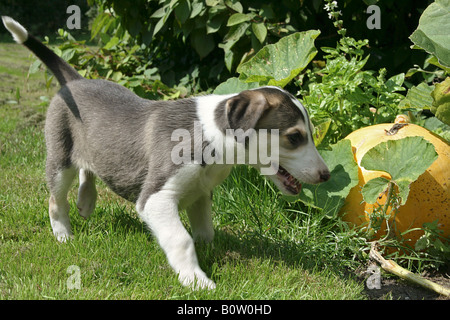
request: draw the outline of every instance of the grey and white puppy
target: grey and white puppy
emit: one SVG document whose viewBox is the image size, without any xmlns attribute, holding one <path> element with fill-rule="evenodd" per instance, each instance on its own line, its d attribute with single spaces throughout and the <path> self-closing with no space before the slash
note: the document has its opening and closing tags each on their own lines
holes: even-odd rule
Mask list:
<svg viewBox="0 0 450 320">
<path fill-rule="evenodd" d="M 95 176 L 99 177 L 118 195 L 136 204 L 138 214 L 154 234 L 182 284 L 199 288 L 215 288 L 215 283 L 199 268 L 193 240 L 213 241 L 214 233 L 211 214 L 212 189 L 226 178 L 234 163 L 224 162 L 225 151 L 247 152 L 244 161 L 262 170 L 261 161 L 250 163 L 249 144 L 262 137 L 260 132 L 269 130 L 270 141 L 258 146 L 275 155 L 269 164 L 273 171 L 268 177 L 286 194 L 294 195 L 300 192 L 302 182 L 317 183 L 329 180 L 329 170 L 315 148 L 312 136 L 312 129 L 306 109 L 289 92 L 273 87 L 264 87 L 230 95 L 210 95 L 174 101 L 150 101 L 141 98 L 122 86 L 108 81 L 85 79 L 74 69 L 26 31 L 24 27 L 10 17 L 3 16 L 3 23 L 17 42 L 24 45 L 45 63 L 59 81 L 61 88 L 52 100 L 48 109 L 45 130 L 47 152 L 46 173 L 50 193 L 49 214 L 53 233 L 59 241 L 65 241 L 72 236 L 67 195 L 75 176 L 79 174 L 78 208 L 80 215 L 87 218 L 94 210 L 96 199 Z M 178 211 L 180 207 L 187 210 L 192 230 L 192 238 L 181 223 Z M 174 151 L 181 147 L 186 153 L 194 146 L 193 154 L 183 154 L 193 161 L 174 161 Z M 211 157 L 219 161 L 209 162 L 196 157 L 196 144 L 202 150 L 209 149 Z M 190 134 L 194 139 L 180 142 L 173 134 L 181 130 Z M 234 130 L 250 132 L 247 136 L 228 135 Z"/>
</svg>

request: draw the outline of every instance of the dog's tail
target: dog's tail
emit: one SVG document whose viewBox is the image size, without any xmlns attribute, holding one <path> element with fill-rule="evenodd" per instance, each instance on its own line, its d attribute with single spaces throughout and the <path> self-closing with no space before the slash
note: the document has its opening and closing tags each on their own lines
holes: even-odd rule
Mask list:
<svg viewBox="0 0 450 320">
<path fill-rule="evenodd" d="M 7 16 L 2 16 L 3 23 L 8 31 L 12 34 L 14 39 L 17 43 L 22 44 L 34 53 L 51 71 L 55 76 L 60 84 L 62 86 L 71 81 L 78 80 L 83 78 L 78 72 L 62 59 L 37 39 L 28 33 L 26 29 L 19 23 L 13 19 Z"/>
</svg>

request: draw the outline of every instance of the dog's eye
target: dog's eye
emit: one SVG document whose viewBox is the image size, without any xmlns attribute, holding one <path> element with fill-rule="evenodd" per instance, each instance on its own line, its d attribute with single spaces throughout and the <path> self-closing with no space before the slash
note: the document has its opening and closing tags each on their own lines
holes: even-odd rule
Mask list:
<svg viewBox="0 0 450 320">
<path fill-rule="evenodd" d="M 290 143 L 294 146 L 299 146 L 304 140 L 304 139 L 303 135 L 299 132 L 297 130 L 297 132 L 287 135 L 287 138 Z"/>
</svg>

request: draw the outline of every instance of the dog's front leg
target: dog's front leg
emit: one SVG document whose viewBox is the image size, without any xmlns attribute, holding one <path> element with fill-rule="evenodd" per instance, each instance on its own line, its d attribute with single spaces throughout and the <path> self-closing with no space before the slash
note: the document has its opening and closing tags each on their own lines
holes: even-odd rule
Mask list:
<svg viewBox="0 0 450 320">
<path fill-rule="evenodd" d="M 178 211 L 178 201 L 177 196 L 170 191 L 166 190 L 162 190 L 150 196 L 146 202 L 144 208 L 139 213 L 143 221 L 148 225 L 160 244 L 166 255 L 169 263 L 174 270 L 179 276 L 179 280 L 183 285 L 195 288 L 203 288 L 214 289 L 215 285 L 213 281 L 209 279 L 199 266 L 195 250 L 194 241 L 181 223 Z"/>
</svg>

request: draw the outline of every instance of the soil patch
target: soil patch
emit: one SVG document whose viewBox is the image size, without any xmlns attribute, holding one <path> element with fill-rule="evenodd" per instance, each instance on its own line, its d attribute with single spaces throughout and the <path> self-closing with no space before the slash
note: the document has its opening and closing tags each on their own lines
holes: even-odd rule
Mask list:
<svg viewBox="0 0 450 320">
<path fill-rule="evenodd" d="M 382 271 L 380 275 L 382 279 L 376 289 L 375 287 L 368 282 L 369 275 L 365 272 L 360 272 L 357 276 L 365 282 L 365 293 L 370 300 L 386 300 L 384 299 L 393 300 L 450 300 L 450 297 L 446 297 L 427 289 L 411 283 L 405 280 L 399 278 L 393 275 L 389 275 Z M 450 274 L 435 274 L 433 275 L 430 274 L 421 276 L 444 287 L 450 288 Z"/>
</svg>

